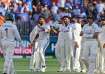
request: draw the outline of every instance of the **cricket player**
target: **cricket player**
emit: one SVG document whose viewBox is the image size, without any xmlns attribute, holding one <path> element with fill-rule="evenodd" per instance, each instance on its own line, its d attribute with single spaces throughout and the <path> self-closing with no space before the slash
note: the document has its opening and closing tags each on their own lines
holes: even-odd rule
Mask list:
<svg viewBox="0 0 105 74">
<path fill-rule="evenodd" d="M 98 40 L 97 42 L 98 35 L 100 31 L 100 30 L 97 24 L 93 22 L 93 18 L 92 17 L 88 17 L 88 24 L 86 24 L 84 25 L 81 33 L 82 39 L 83 40 L 82 43 L 83 41 L 82 48 L 83 49 L 82 52 L 81 58 L 82 62 L 84 62 L 87 67 L 87 74 L 94 74 L 94 72 L 96 64 L 96 59 L 98 47 Z"/>
<path fill-rule="evenodd" d="M 15 74 L 15 71 L 13 61 L 13 56 L 14 52 L 13 51 L 15 48 L 16 44 L 16 40 L 18 40 L 20 43 L 21 45 L 21 39 L 18 31 L 16 25 L 13 24 L 13 18 L 11 14 L 9 12 L 7 15 L 6 13 L 5 19 L 6 19 L 5 23 L 1 26 L 0 30 L 1 42 L 2 50 L 4 51 L 3 54 L 5 59 L 4 63 L 3 74 Z"/>
<path fill-rule="evenodd" d="M 33 58 L 32 57 L 34 63 L 33 65 L 36 67 L 34 67 L 34 71 L 38 71 L 45 72 L 46 67 L 45 60 L 45 51 L 49 44 L 49 39 L 50 25 L 46 24 L 45 19 L 44 17 L 39 17 L 39 21 L 38 25 L 35 26 L 30 35 L 30 40 L 32 45 L 33 43 L 34 48 L 33 46 L 34 50 L 33 48 L 33 56 L 32 54 Z"/>
<path fill-rule="evenodd" d="M 100 68 L 100 72 L 105 73 L 105 18 L 102 18 L 100 24 L 101 22 L 102 28 L 101 26 L 101 31 L 99 35 L 99 39 L 98 37 L 100 45 L 100 58 L 99 56 L 100 60 L 99 58 L 100 63 L 99 61 L 100 66 L 99 70 Z"/>
<path fill-rule="evenodd" d="M 62 24 L 59 24 L 59 30 L 58 41 L 57 41 L 55 53 L 58 61 L 60 65 L 60 69 L 59 70 L 60 72 L 65 71 L 69 71 L 70 73 L 71 69 L 71 60 L 73 52 L 74 46 L 74 42 L 76 38 L 75 39 L 76 35 L 74 34 L 76 34 L 74 30 L 75 30 L 72 24 L 70 24 L 70 20 L 68 16 L 64 16 L 61 20 L 62 20 Z M 75 43 L 75 47 L 77 47 L 78 46 L 76 41 Z"/>
<path fill-rule="evenodd" d="M 76 30 L 75 30 L 77 34 L 75 35 L 77 35 L 76 38 L 77 41 L 76 42 L 78 43 L 79 47 L 78 48 L 74 48 L 73 52 L 74 52 L 73 66 L 73 70 L 76 72 L 80 72 L 81 70 L 80 63 L 80 59 L 81 45 L 81 38 L 80 34 L 82 29 L 81 26 L 82 25 L 78 22 L 79 18 L 80 17 L 74 17 L 73 21 L 75 22 L 71 24 L 75 25 Z"/>
</svg>

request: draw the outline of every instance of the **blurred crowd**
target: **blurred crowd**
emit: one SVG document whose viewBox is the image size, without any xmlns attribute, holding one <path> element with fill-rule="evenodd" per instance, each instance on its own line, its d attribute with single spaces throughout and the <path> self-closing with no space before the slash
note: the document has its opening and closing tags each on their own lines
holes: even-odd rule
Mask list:
<svg viewBox="0 0 105 74">
<path fill-rule="evenodd" d="M 79 19 L 79 23 L 80 21 L 82 25 L 83 24 L 86 23 L 87 19 L 88 16 L 92 16 L 96 22 L 97 21 L 101 19 L 101 18 L 105 18 L 105 3 L 100 0 L 96 1 L 91 1 L 86 5 L 82 4 L 84 3 L 75 2 L 74 4 L 73 0 L 53 0 L 49 2 L 47 2 L 49 0 L 46 0 L 46 3 L 44 0 L 34 0 L 36 1 L 28 0 L 11 0 L 8 6 L 7 6 L 0 0 L 0 14 L 5 15 L 7 11 L 8 12 L 12 12 L 10 13 L 14 15 L 14 20 L 15 20 L 21 34 L 21 35 L 25 35 L 29 34 L 33 26 L 35 26 L 37 24 L 39 16 L 41 16 L 45 17 L 47 23 L 56 22 L 60 22 L 60 18 L 62 18 L 64 16 L 68 16 L 72 18 L 74 17 L 78 17 Z M 24 28 L 24 32 L 23 34 L 23 30 Z"/>
</svg>

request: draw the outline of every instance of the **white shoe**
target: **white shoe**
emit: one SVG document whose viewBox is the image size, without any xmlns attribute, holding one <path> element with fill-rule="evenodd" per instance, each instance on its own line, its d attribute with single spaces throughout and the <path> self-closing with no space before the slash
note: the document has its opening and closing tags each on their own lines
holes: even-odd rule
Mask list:
<svg viewBox="0 0 105 74">
<path fill-rule="evenodd" d="M 69 68 L 66 69 L 67 72 L 71 72 L 71 69 Z"/>
<path fill-rule="evenodd" d="M 59 67 L 61 68 L 56 72 L 64 72 L 64 68 Z"/>
<path fill-rule="evenodd" d="M 84 69 L 82 70 L 81 71 L 81 72 L 86 73 L 86 70 Z"/>
<path fill-rule="evenodd" d="M 41 72 L 45 72 L 46 68 L 47 67 L 42 67 Z"/>
<path fill-rule="evenodd" d="M 102 74 L 101 70 L 96 69 L 95 68 L 94 73 L 98 74 Z"/>
<path fill-rule="evenodd" d="M 33 72 L 38 72 L 42 71 L 38 68 L 39 69 L 34 69 Z"/>
<path fill-rule="evenodd" d="M 105 74 L 105 71 L 101 71 L 101 73 Z"/>
<path fill-rule="evenodd" d="M 81 70 L 77 68 L 76 68 L 72 71 L 77 72 L 81 72 Z"/>
<path fill-rule="evenodd" d="M 76 72 L 81 72 L 81 68 L 78 63 L 77 66 L 73 66 L 73 71 Z"/>
</svg>

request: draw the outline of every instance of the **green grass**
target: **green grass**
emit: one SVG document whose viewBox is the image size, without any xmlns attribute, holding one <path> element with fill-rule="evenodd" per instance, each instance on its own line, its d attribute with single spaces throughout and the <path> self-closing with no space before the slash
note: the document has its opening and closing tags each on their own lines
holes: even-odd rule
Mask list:
<svg viewBox="0 0 105 74">
<path fill-rule="evenodd" d="M 57 72 L 57 71 L 59 68 L 58 64 L 56 60 L 57 59 L 55 59 L 51 57 L 50 58 L 46 58 L 46 60 L 47 68 L 45 73 L 37 72 L 38 73 L 32 72 L 30 72 L 29 69 L 29 61 L 31 60 L 27 59 L 23 58 L 25 59 L 14 59 L 15 68 L 16 72 L 16 74 L 84 74 L 82 73 L 75 73 L 71 72 L 73 73 L 67 72 Z M 4 59 L 2 58 L 0 58 L 0 74 L 2 73 L 3 65 Z M 23 70 L 28 70 L 26 71 Z M 20 72 L 20 70 L 21 70 L 21 71 Z"/>
</svg>

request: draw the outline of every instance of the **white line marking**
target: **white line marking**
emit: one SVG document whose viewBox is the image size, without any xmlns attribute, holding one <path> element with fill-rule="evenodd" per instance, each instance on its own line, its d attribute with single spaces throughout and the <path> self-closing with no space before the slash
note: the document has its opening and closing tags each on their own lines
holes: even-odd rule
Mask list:
<svg viewBox="0 0 105 74">
<path fill-rule="evenodd" d="M 15 70 L 15 71 L 26 72 L 24 71 L 31 72 L 31 70 L 30 70 Z M 2 71 L 1 69 L 0 71 Z"/>
</svg>

